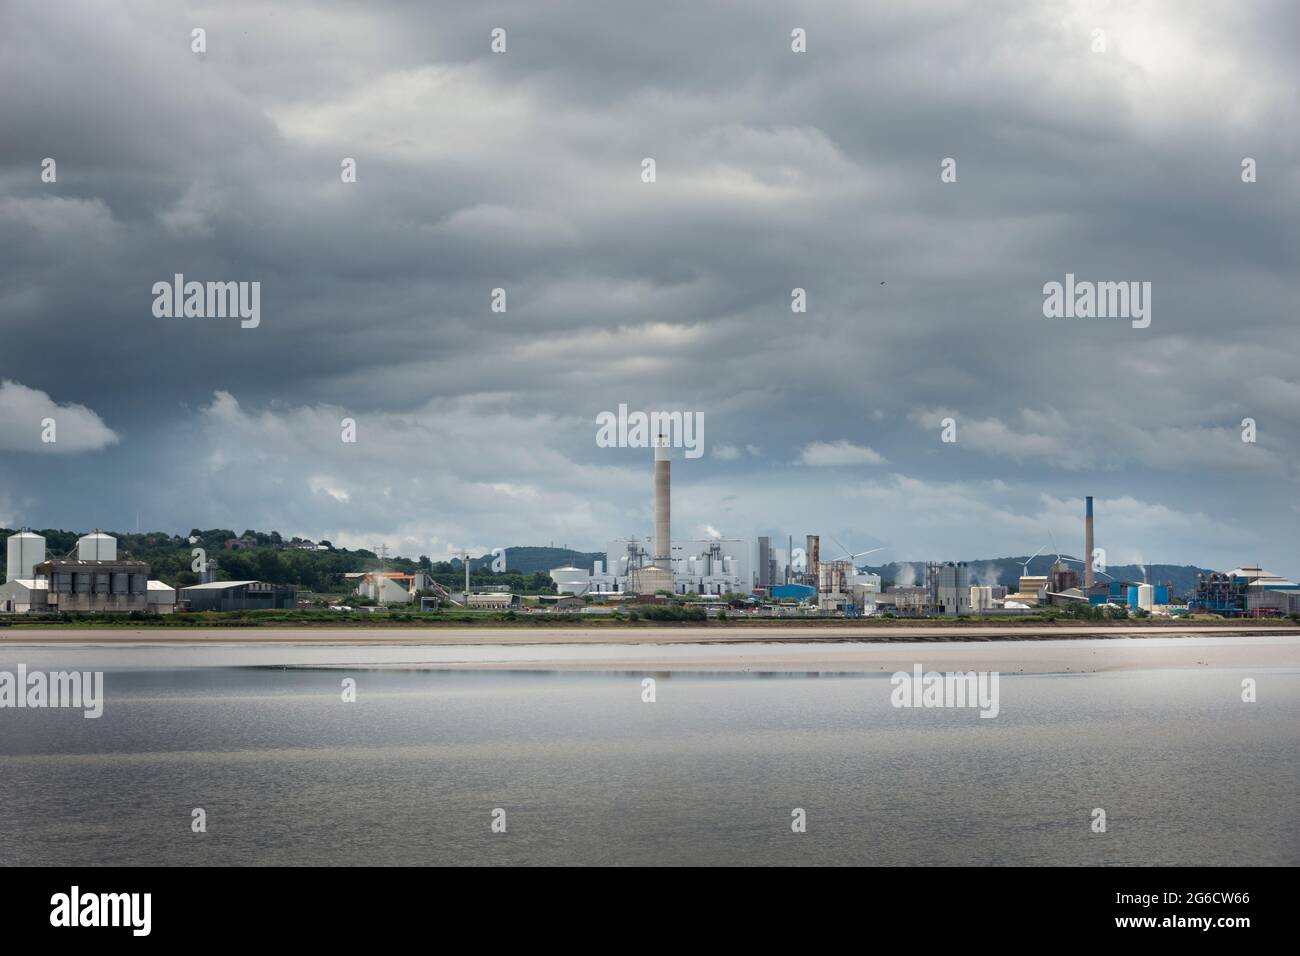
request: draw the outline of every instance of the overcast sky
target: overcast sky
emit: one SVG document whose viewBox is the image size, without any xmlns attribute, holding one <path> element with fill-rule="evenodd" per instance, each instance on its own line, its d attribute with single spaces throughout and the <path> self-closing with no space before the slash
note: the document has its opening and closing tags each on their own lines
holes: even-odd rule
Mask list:
<svg viewBox="0 0 1300 956">
<path fill-rule="evenodd" d="M 1279 3 L 537 3 L 57 3 L 9 0 L 0 12 L 0 525 L 186 532 L 193 526 L 265 529 L 439 559 L 458 549 L 552 543 L 597 550 L 614 536 L 651 533 L 651 452 L 597 446 L 596 415 L 619 407 L 702 412 L 706 454 L 674 461 L 674 533 L 833 537 L 854 551 L 885 546 L 872 560 L 968 559 L 1035 552 L 1053 533 L 1064 552 L 1082 552 L 1082 496 L 1097 497 L 1097 537 L 1112 563 L 1168 561 L 1226 568 L 1258 560 L 1279 573 L 1300 575 L 1297 72 L 1300 7 Z M 191 280 L 261 282 L 260 326 L 242 329 L 237 319 L 154 317 L 152 286 L 178 273 Z M 1078 279 L 1152 283 L 1151 320 L 1044 318 L 1044 283 Z M 791 312 L 792 288 L 807 289 L 807 313 Z M 342 183 L 343 158 L 356 159 L 357 183 Z M 206 54 L 191 51 L 193 28 L 206 29 Z M 341 441 L 341 419 L 356 420 L 356 443 Z M 942 418 L 956 420 L 956 442 L 941 442 Z M 806 30 L 807 53 L 792 52 L 792 29 Z M 507 290 L 507 312 L 489 309 L 496 287 Z M 495 27 L 506 30 L 506 53 L 490 52 Z M 956 159 L 956 182 L 940 181 L 943 159 Z M 1255 159 L 1258 182 L 1242 182 L 1244 158 Z M 46 417 L 57 421 L 56 442 L 40 441 Z M 1257 441 L 1242 442 L 1242 419 L 1256 421 Z M 56 160 L 57 182 L 42 182 L 44 158 Z M 656 160 L 656 182 L 642 182 L 644 158 Z"/>
</svg>

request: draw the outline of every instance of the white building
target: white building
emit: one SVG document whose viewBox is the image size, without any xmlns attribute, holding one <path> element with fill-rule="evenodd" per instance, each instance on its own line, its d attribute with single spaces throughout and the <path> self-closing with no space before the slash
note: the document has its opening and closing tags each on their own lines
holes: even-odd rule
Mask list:
<svg viewBox="0 0 1300 956">
<path fill-rule="evenodd" d="M 433 588 L 433 578 L 426 571 L 417 571 L 410 574 L 399 572 L 368 572 L 359 575 L 356 591 L 362 596 L 381 603 L 412 603 L 422 591 Z"/>
<path fill-rule="evenodd" d="M 176 590 L 161 581 L 150 579 L 147 583 L 147 596 L 149 611 L 161 614 L 169 614 L 174 612 L 176 600 Z"/>
<path fill-rule="evenodd" d="M 42 578 L 38 579 L 29 577 L 13 579 L 0 586 L 0 612 L 11 613 L 24 613 L 47 611 L 48 580 Z"/>
</svg>

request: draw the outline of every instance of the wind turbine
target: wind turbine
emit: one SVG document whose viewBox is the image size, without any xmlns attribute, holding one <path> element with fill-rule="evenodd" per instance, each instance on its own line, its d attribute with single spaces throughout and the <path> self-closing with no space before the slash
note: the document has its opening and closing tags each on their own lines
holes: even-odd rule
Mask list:
<svg viewBox="0 0 1300 956">
<path fill-rule="evenodd" d="M 841 544 L 832 536 L 828 536 L 844 553 L 846 559 L 852 562 L 858 557 L 877 552 L 877 551 L 886 550 L 888 546 L 882 546 L 861 552 L 853 553 L 849 553 L 845 547 Z"/>
<path fill-rule="evenodd" d="M 1028 566 L 1032 561 L 1036 557 L 1044 551 L 1047 546 L 1045 545 L 1041 547 L 1022 564 L 1022 577 L 1028 576 Z"/>
<path fill-rule="evenodd" d="M 1056 553 L 1057 561 L 1061 563 L 1077 563 L 1082 566 L 1086 563 L 1080 559 L 1068 558 L 1064 557 L 1059 551 L 1054 540 L 1054 536 L 1049 531 L 1049 537 L 1052 543 L 1052 546 Z"/>
<path fill-rule="evenodd" d="M 1067 563 L 1077 563 L 1082 566 L 1086 566 L 1086 561 L 1078 559 L 1063 557 L 1058 550 L 1057 555 L 1058 560 Z M 1114 577 L 1108 574 L 1106 571 L 1094 568 L 1094 573 L 1104 575 L 1114 581 Z M 1053 538 L 1053 548 L 1056 547 Z M 1049 531 L 1049 537 L 1051 536 Z"/>
</svg>

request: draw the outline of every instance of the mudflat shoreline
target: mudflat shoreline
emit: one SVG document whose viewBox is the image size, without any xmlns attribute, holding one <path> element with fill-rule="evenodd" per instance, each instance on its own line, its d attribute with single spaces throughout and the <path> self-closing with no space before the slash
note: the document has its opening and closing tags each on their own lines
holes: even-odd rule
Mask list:
<svg viewBox="0 0 1300 956">
<path fill-rule="evenodd" d="M 978 670 L 1017 674 L 1070 674 L 1143 670 L 1300 668 L 1300 628 L 1261 625 L 1239 627 L 1049 627 L 1034 630 L 960 627 L 827 629 L 790 627 L 778 633 L 734 632 L 712 628 L 558 629 L 554 631 L 482 628 L 424 630 L 291 628 L 52 630 L 11 631 L 0 640 L 0 662 L 18 652 L 66 654 L 88 666 L 179 667 L 238 666 L 306 668 L 667 673 L 674 672 L 858 674 L 907 671 L 918 665 L 928 670 Z"/>
<path fill-rule="evenodd" d="M 796 625 L 761 629 L 678 626 L 626 628 L 565 626 L 552 628 L 474 627 L 405 628 L 387 627 L 218 627 L 0 628 L 0 646 L 84 645 L 89 646 L 141 645 L 176 646 L 196 645 L 405 646 L 439 646 L 614 645 L 850 643 L 874 644 L 951 642 L 956 643 L 1059 641 L 1077 639 L 1129 640 L 1135 638 L 1247 637 L 1273 635 L 1300 635 L 1300 625 L 1244 623 L 1240 625 L 1115 625 L 975 626 L 969 625 L 826 627 Z"/>
</svg>

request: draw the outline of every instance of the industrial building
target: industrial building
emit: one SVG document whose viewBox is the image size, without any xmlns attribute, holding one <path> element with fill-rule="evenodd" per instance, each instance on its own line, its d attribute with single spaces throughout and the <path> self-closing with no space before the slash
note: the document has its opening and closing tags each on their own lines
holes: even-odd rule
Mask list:
<svg viewBox="0 0 1300 956">
<path fill-rule="evenodd" d="M 509 609 L 518 606 L 520 602 L 518 595 L 505 591 L 494 591 L 473 592 L 467 595 L 466 603 L 469 608 L 488 609 Z"/>
<path fill-rule="evenodd" d="M 44 612 L 49 610 L 47 598 L 48 582 L 44 580 L 37 580 L 31 576 L 23 578 L 15 578 L 0 586 L 0 613 L 23 613 Z"/>
<path fill-rule="evenodd" d="M 79 537 L 74 551 L 75 557 L 51 558 L 47 556 L 45 538 L 26 529 L 8 538 L 6 582 L 0 589 L 0 611 L 11 613 L 118 613 L 144 612 L 169 613 L 174 609 L 174 591 L 165 584 L 149 580 L 150 567 L 146 562 L 118 559 L 116 538 L 98 531 Z"/>
<path fill-rule="evenodd" d="M 660 589 L 676 594 L 708 594 L 719 595 L 734 592 L 748 593 L 752 586 L 749 557 L 750 543 L 739 539 L 712 538 L 672 541 L 670 551 L 671 585 Z M 589 580 L 589 592 L 598 594 L 623 592 L 646 593 L 645 569 L 653 563 L 645 545 L 636 539 L 617 539 L 608 543 L 605 562 L 596 562 Z"/>
<path fill-rule="evenodd" d="M 146 562 L 109 560 L 55 559 L 43 562 L 34 569 L 37 577 L 48 581 L 46 604 L 51 612 L 91 613 L 103 612 L 126 613 L 134 611 L 148 611 L 148 594 L 149 566 Z"/>
<path fill-rule="evenodd" d="M 1300 594 L 1300 585 L 1265 570 L 1256 565 L 1243 567 L 1224 572 L 1198 573 L 1195 592 L 1189 603 L 1189 608 L 1194 611 L 1231 617 L 1242 616 L 1274 616 L 1282 614 L 1295 613 L 1297 609 L 1293 595 Z"/>
<path fill-rule="evenodd" d="M 1047 576 L 1037 575 L 1023 575 L 1018 578 L 1017 591 L 1005 595 L 1005 601 L 1020 606 L 1033 606 L 1045 600 L 1049 582 Z"/>
<path fill-rule="evenodd" d="M 899 616 L 923 616 L 928 610 L 930 599 L 930 592 L 927 587 L 913 586 L 891 586 L 884 593 L 877 596 L 875 602 L 878 613 L 892 613 Z"/>
<path fill-rule="evenodd" d="M 257 581 L 223 581 L 193 585 L 181 589 L 181 599 L 190 611 L 234 611 L 292 609 L 296 607 L 296 587 L 275 585 Z"/>
<path fill-rule="evenodd" d="M 147 585 L 147 601 L 151 612 L 162 614 L 169 614 L 174 612 L 177 598 L 176 590 L 172 587 L 159 580 L 148 580 Z"/>
<path fill-rule="evenodd" d="M 436 583 L 428 572 L 418 570 L 410 573 L 395 571 L 387 572 L 381 571 L 350 573 L 344 577 L 357 579 L 356 593 L 379 603 L 413 603 L 424 590 L 437 590 Z"/>
<path fill-rule="evenodd" d="M 929 596 L 929 605 L 932 613 L 948 616 L 960 616 L 969 614 L 971 609 L 970 577 L 969 568 L 965 562 L 955 562 L 938 563 L 932 562 L 927 565 L 927 588 Z"/>
</svg>

